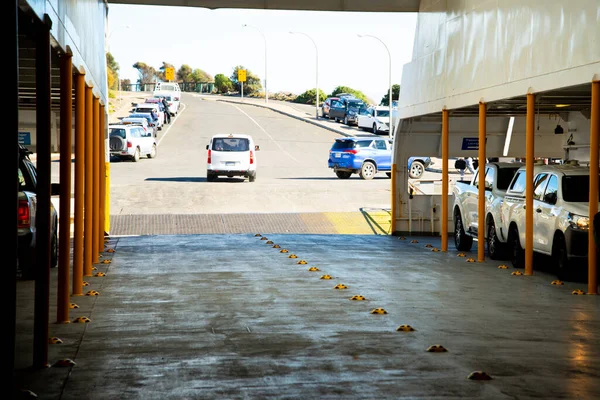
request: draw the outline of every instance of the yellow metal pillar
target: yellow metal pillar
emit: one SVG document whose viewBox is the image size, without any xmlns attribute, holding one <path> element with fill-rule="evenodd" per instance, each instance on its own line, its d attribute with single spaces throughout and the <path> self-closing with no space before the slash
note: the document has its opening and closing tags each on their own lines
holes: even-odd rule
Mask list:
<svg viewBox="0 0 600 400">
<path fill-rule="evenodd" d="M 395 229 L 396 219 L 397 213 L 396 208 L 397 210 L 397 186 L 396 181 L 397 177 L 396 170 L 396 164 L 393 162 L 391 170 L 391 219 L 390 234 L 394 235 Z"/>
<path fill-rule="evenodd" d="M 590 123 L 590 176 L 589 213 L 590 227 L 588 237 L 588 294 L 598 294 L 597 265 L 597 249 L 593 233 L 595 229 L 600 230 L 600 227 L 593 227 L 594 218 L 598 210 L 598 203 L 599 157 L 600 114 L 600 81 L 592 81 L 592 88 L 591 110 Z"/>
<path fill-rule="evenodd" d="M 76 101 L 75 108 L 75 195 L 73 253 L 73 272 L 72 295 L 78 296 L 82 295 L 83 284 L 84 240 L 84 195 L 85 139 L 85 121 L 86 95 L 85 74 L 76 74 L 75 97 Z"/>
<path fill-rule="evenodd" d="M 93 146 L 93 98 L 92 87 L 88 86 L 86 89 L 86 112 L 85 119 L 86 125 L 85 134 L 86 138 L 85 155 L 85 190 L 84 223 L 84 255 L 83 276 L 92 276 L 93 232 L 92 233 L 93 225 Z"/>
<path fill-rule="evenodd" d="M 106 124 L 105 126 L 106 116 L 106 109 L 104 104 L 100 104 L 99 139 L 99 164 L 100 172 L 99 179 L 100 177 L 99 188 L 99 213 L 100 217 L 99 222 L 99 239 L 98 243 L 100 251 L 104 251 L 105 221 L 106 215 L 105 211 L 106 201 L 106 165 L 105 142 Z"/>
<path fill-rule="evenodd" d="M 100 130 L 99 126 L 100 116 L 99 98 L 94 96 L 93 103 L 93 130 L 92 145 L 93 149 L 92 160 L 93 187 L 92 206 L 93 211 L 92 228 L 92 263 L 96 265 L 99 261 L 99 254 L 100 250 L 99 243 L 99 229 L 100 225 L 99 220 L 99 211 L 100 199 L 99 195 L 100 191 L 100 169 L 99 164 L 100 160 L 99 149 L 99 142 Z"/>
<path fill-rule="evenodd" d="M 442 252 L 448 252 L 448 200 L 449 178 L 448 162 L 449 142 L 449 112 L 445 108 L 442 112 L 442 181 L 441 204 L 441 248 Z"/>
<path fill-rule="evenodd" d="M 534 152 L 535 110 L 535 95 L 528 92 L 527 97 L 526 135 L 526 187 L 525 214 L 526 218 L 525 241 L 525 275 L 533 275 L 533 204 Z"/>
<path fill-rule="evenodd" d="M 485 234 L 486 226 L 485 219 L 486 215 L 485 210 L 485 179 L 486 157 L 486 104 L 480 101 L 479 106 L 479 125 L 478 156 L 479 162 L 478 171 L 481 171 L 478 175 L 478 242 L 477 246 L 478 252 L 478 262 L 482 262 L 485 261 Z"/>
<path fill-rule="evenodd" d="M 59 171 L 60 175 L 59 222 L 58 280 L 57 301 L 57 323 L 69 323 L 69 297 L 71 221 L 71 167 L 72 138 L 72 91 L 73 85 L 72 62 L 72 54 L 65 53 L 61 55 L 60 80 L 61 78 L 60 121 L 60 158 Z"/>
</svg>

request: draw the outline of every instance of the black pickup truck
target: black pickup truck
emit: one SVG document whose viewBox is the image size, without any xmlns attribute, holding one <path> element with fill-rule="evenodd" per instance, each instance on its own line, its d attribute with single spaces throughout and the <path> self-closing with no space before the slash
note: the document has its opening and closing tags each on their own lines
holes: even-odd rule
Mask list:
<svg viewBox="0 0 600 400">
<path fill-rule="evenodd" d="M 25 147 L 20 145 L 19 154 L 18 180 L 19 184 L 18 203 L 18 220 L 17 224 L 18 240 L 18 269 L 22 279 L 33 279 L 35 262 L 36 246 L 36 239 L 37 185 L 37 170 L 35 165 L 28 156 L 32 153 Z M 51 267 L 56 267 L 58 263 L 58 214 L 51 202 Z M 53 195 L 59 193 L 59 184 L 53 183 L 51 190 Z"/>
</svg>

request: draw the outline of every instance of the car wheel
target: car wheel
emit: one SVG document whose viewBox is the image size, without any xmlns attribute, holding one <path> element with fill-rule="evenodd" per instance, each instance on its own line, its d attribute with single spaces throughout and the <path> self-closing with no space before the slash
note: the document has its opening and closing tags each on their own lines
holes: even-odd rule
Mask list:
<svg viewBox="0 0 600 400">
<path fill-rule="evenodd" d="M 249 182 L 255 182 L 256 178 L 256 172 L 254 172 L 254 174 L 249 175 Z"/>
<path fill-rule="evenodd" d="M 157 149 L 155 143 L 152 147 L 151 151 L 148 155 L 147 153 L 147 157 L 151 159 L 151 158 L 155 158 L 157 154 Z"/>
<path fill-rule="evenodd" d="M 348 171 L 335 171 L 336 174 L 339 179 L 349 179 L 352 174 L 352 172 Z"/>
<path fill-rule="evenodd" d="M 134 155 L 132 157 L 132 161 L 134 162 L 138 162 L 140 158 L 140 149 L 138 148 L 136 148 Z"/>
<path fill-rule="evenodd" d="M 555 242 L 553 246 L 552 257 L 554 261 L 554 272 L 560 280 L 569 280 L 571 277 L 569 273 L 570 268 L 567 253 L 566 245 L 563 236 L 559 236 L 555 238 Z"/>
<path fill-rule="evenodd" d="M 472 237 L 466 234 L 463 226 L 462 219 L 459 213 L 456 213 L 454 219 L 454 234 L 455 246 L 457 250 L 462 251 L 470 251 L 472 247 L 473 239 Z"/>
<path fill-rule="evenodd" d="M 349 125 L 348 118 L 349 117 L 345 116 L 343 121 L 345 125 Z"/>
<path fill-rule="evenodd" d="M 212 182 L 216 180 L 217 176 L 215 174 L 211 173 L 207 173 L 207 178 L 206 178 L 208 182 Z"/>
<path fill-rule="evenodd" d="M 377 126 L 374 122 L 372 129 L 372 133 L 374 134 L 377 134 L 378 132 Z"/>
<path fill-rule="evenodd" d="M 360 170 L 359 174 L 361 178 L 365 180 L 372 180 L 377 172 L 377 170 L 375 166 L 372 162 L 368 161 L 364 162 Z"/>
<path fill-rule="evenodd" d="M 499 260 L 503 258 L 504 252 L 504 245 L 499 239 L 495 228 L 495 224 L 493 220 L 488 223 L 487 234 L 487 244 L 488 254 L 491 259 L 495 260 Z"/>
<path fill-rule="evenodd" d="M 520 243 L 519 234 L 517 229 L 513 227 L 509 235 L 510 248 L 511 260 L 513 267 L 518 268 L 524 268 L 525 260 L 525 254 L 523 249 Z"/>
<path fill-rule="evenodd" d="M 425 167 L 423 163 L 415 160 L 411 164 L 409 175 L 410 178 L 416 179 L 420 178 L 423 174 L 425 170 Z"/>
</svg>

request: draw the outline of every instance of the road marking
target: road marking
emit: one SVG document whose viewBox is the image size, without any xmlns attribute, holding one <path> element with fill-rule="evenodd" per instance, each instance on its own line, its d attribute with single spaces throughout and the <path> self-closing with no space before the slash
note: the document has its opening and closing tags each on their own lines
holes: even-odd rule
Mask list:
<svg viewBox="0 0 600 400">
<path fill-rule="evenodd" d="M 242 113 L 245 115 L 253 122 L 264 132 L 277 147 L 291 159 L 297 162 L 297 163 L 301 163 L 288 152 L 276 141 L 274 139 L 258 122 L 240 108 L 233 104 L 229 103 L 226 103 L 231 105 L 237 109 Z"/>
<path fill-rule="evenodd" d="M 180 103 L 180 108 L 178 112 L 177 111 L 177 115 L 172 117 L 168 127 L 166 131 L 162 132 L 162 135 L 160 135 L 160 139 L 158 140 L 157 145 L 159 145 L 166 136 L 170 130 L 172 126 L 172 125 L 183 111 L 185 110 L 186 106 L 184 103 Z"/>
</svg>

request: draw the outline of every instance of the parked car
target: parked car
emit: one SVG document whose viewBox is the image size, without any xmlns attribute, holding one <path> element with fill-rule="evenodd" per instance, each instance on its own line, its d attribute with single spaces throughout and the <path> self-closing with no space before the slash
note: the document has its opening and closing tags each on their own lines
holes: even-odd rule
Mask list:
<svg viewBox="0 0 600 400">
<path fill-rule="evenodd" d="M 156 136 L 158 129 L 156 118 L 157 120 L 158 116 L 154 117 L 149 113 L 133 113 L 128 116 L 123 118 L 132 118 L 134 119 L 138 118 L 142 118 L 147 120 L 149 126 L 152 128 L 154 136 L 156 137 Z"/>
<path fill-rule="evenodd" d="M 37 171 L 36 167 L 29 157 L 31 153 L 25 146 L 20 145 L 19 153 L 18 174 L 19 193 L 18 194 L 18 216 L 17 225 L 18 247 L 18 269 L 22 279 L 33 279 L 36 259 L 37 230 L 36 226 L 37 200 Z M 50 220 L 51 237 L 50 248 L 51 257 L 50 266 L 52 269 L 58 265 L 58 212 L 51 201 Z M 58 195 L 60 190 L 59 184 L 53 183 L 51 186 L 51 195 Z"/>
<path fill-rule="evenodd" d="M 533 187 L 533 252 L 549 256 L 554 270 L 560 279 L 567 279 L 577 275 L 587 269 L 588 237 L 590 230 L 589 211 L 589 168 L 571 163 L 560 165 L 535 165 Z M 521 167 L 514 176 L 508 189 L 501 207 L 501 212 L 504 232 L 507 232 L 506 240 L 512 264 L 518 268 L 524 267 L 525 231 L 525 201 L 526 167 Z"/>
<path fill-rule="evenodd" d="M 329 114 L 329 111 L 331 106 L 331 102 L 340 98 L 338 97 L 329 97 L 324 101 L 323 102 L 321 107 L 322 109 L 322 117 L 327 118 L 331 118 Z"/>
<path fill-rule="evenodd" d="M 135 162 L 139 161 L 142 154 L 150 159 L 156 157 L 157 153 L 157 144 L 155 138 L 151 133 L 147 133 L 141 125 L 128 124 L 111 124 L 109 127 L 109 140 L 110 156 L 120 159 L 129 159 Z"/>
<path fill-rule="evenodd" d="M 131 114 L 146 113 L 150 113 L 148 114 L 155 113 L 158 117 L 157 129 L 162 131 L 162 128 L 165 123 L 165 113 L 157 103 L 148 103 L 144 102 L 144 103 L 135 104 L 132 110 L 131 109 Z"/>
<path fill-rule="evenodd" d="M 134 117 L 128 116 L 130 117 L 125 117 L 120 120 L 120 124 L 130 125 L 132 124 L 137 125 L 141 125 L 144 129 L 146 133 L 150 133 L 153 137 L 157 137 L 157 133 L 154 124 L 150 125 L 149 120 L 151 119 L 142 116 L 138 117 Z"/>
<path fill-rule="evenodd" d="M 496 260 L 503 259 L 505 254 L 506 231 L 502 231 L 500 208 L 509 185 L 517 170 L 525 164 L 521 163 L 499 162 L 491 162 L 486 164 L 485 175 L 485 235 L 489 257 Z M 456 181 L 453 191 L 454 199 L 453 212 L 455 248 L 460 251 L 471 251 L 473 240 L 478 237 L 478 225 L 479 171 L 477 170 L 470 181 Z"/>
<path fill-rule="evenodd" d="M 334 119 L 338 122 L 343 121 L 344 124 L 349 125 L 356 125 L 360 108 L 366 108 L 366 104 L 361 100 L 357 98 L 344 96 L 332 101 L 329 113 L 329 118 Z"/>
<path fill-rule="evenodd" d="M 169 110 L 172 116 L 174 116 L 178 114 L 180 106 L 180 91 L 154 91 L 153 96 L 156 97 L 164 97 L 167 101 L 169 105 Z"/>
<path fill-rule="evenodd" d="M 220 176 L 234 177 L 235 176 L 248 178 L 249 182 L 253 182 L 256 180 L 257 168 L 257 160 L 256 153 L 259 149 L 259 146 L 255 145 L 253 139 L 250 135 L 242 134 L 217 134 L 211 138 L 210 143 L 206 146 L 207 152 L 207 181 L 211 182 L 215 180 Z"/>
<path fill-rule="evenodd" d="M 375 134 L 382 132 L 389 132 L 389 107 L 385 106 L 376 106 L 367 108 L 364 112 L 359 112 L 357 121 L 357 125 L 359 129 L 368 130 Z"/>
<path fill-rule="evenodd" d="M 392 139 L 373 136 L 356 136 L 336 139 L 329 152 L 328 167 L 334 170 L 337 177 L 341 179 L 349 179 L 353 173 L 358 173 L 361 178 L 367 180 L 373 179 L 378 172 L 385 172 L 388 177 L 391 177 L 392 159 Z M 409 168 L 416 163 L 420 165 L 428 166 L 432 163 L 430 157 L 410 157 L 408 161 Z"/>
</svg>

